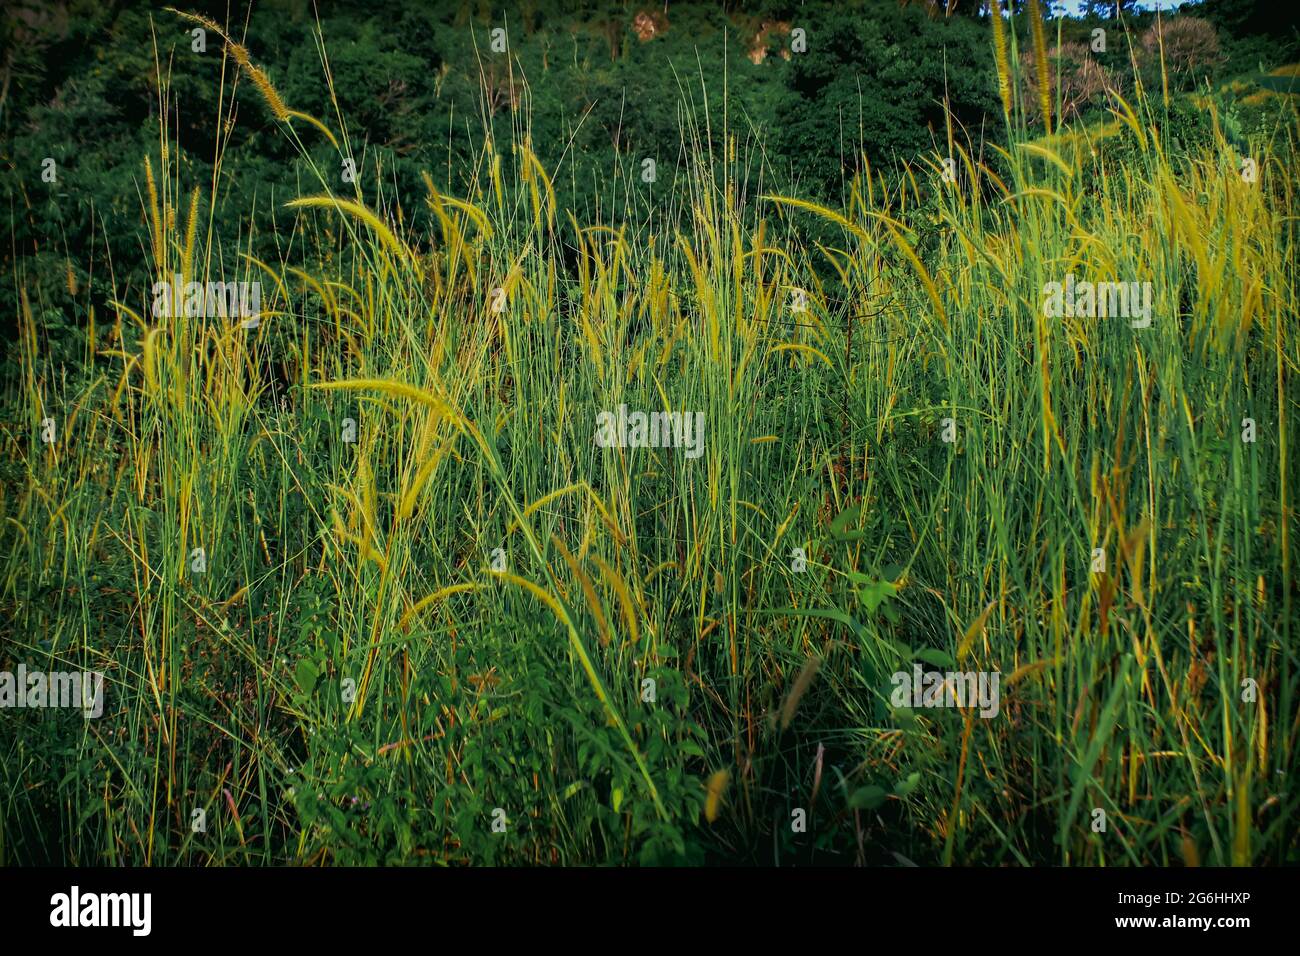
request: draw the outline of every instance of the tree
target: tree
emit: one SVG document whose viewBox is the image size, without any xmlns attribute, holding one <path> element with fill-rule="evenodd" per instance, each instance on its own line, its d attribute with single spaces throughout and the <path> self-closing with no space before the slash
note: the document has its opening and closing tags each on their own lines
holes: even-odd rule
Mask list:
<svg viewBox="0 0 1300 956">
<path fill-rule="evenodd" d="M 1136 13 L 1136 0 L 1084 0 L 1079 10 L 1083 16 L 1114 22 L 1121 17 L 1127 17 Z"/>
</svg>

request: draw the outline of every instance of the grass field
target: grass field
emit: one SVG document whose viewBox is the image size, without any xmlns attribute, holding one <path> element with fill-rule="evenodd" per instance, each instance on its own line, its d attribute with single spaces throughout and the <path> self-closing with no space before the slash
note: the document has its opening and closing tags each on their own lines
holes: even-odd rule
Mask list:
<svg viewBox="0 0 1300 956">
<path fill-rule="evenodd" d="M 1297 361 L 1297 144 L 1293 133 L 1187 150 L 1167 134 L 1163 90 L 1112 99 L 1112 135 L 1031 124 L 1009 77 L 1005 150 L 954 129 L 924 163 L 858 174 L 835 209 L 784 193 L 748 172 L 762 141 L 683 100 L 680 168 L 689 178 L 667 219 L 642 215 L 637 170 L 609 172 L 608 207 L 592 222 L 558 207 L 521 111 L 514 143 L 483 141 L 473 192 L 453 195 L 433 170 L 423 196 L 394 195 L 382 182 L 320 166 L 287 203 L 300 212 L 273 262 L 218 239 L 216 223 L 240 216 L 172 160 L 166 121 L 141 165 L 142 249 L 159 281 L 260 282 L 261 322 L 157 313 L 151 288 L 123 288 L 111 309 L 80 313 L 82 354 L 56 358 L 31 292 L 19 317 L 21 374 L 3 389 L 0 667 L 103 672 L 103 716 L 54 709 L 5 711 L 0 739 L 0 863 L 94 865 L 754 863 L 762 864 L 1253 865 L 1297 862 Z M 258 86 L 277 133 L 302 146 L 335 143 L 341 165 L 361 144 L 340 118 L 297 115 L 243 48 L 230 42 L 231 74 Z M 890 676 L 915 668 L 1000 675 L 1000 708 L 898 706 Z M 702 450 L 598 444 L 598 415 L 619 409 L 702 414 Z M 1044 288 L 1069 281 L 1149 283 L 1151 319 L 1047 313 Z M 162 67 L 159 111 L 174 108 Z"/>
</svg>

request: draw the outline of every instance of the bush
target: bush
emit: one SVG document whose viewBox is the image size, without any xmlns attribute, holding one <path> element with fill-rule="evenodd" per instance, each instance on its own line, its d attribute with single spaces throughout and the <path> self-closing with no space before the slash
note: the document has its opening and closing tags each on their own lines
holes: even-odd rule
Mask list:
<svg viewBox="0 0 1300 956">
<path fill-rule="evenodd" d="M 1223 60 L 1217 33 L 1209 21 L 1193 17 L 1182 16 L 1158 21 L 1141 37 L 1146 66 L 1151 70 L 1153 88 L 1159 80 L 1162 56 L 1165 71 L 1171 80 L 1171 88 L 1185 90 L 1193 88 L 1204 78 L 1208 78 Z"/>
</svg>

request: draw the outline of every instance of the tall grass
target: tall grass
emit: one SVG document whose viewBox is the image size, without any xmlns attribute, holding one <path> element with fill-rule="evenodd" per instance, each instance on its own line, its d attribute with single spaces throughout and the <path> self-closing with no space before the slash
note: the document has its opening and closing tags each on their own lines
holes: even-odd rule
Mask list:
<svg viewBox="0 0 1300 956">
<path fill-rule="evenodd" d="M 52 362 L 37 303 L 22 288 L 21 377 L 8 385 L 1 596 L 10 624 L 0 663 L 105 671 L 105 717 L 8 711 L 0 767 L 0 859 L 8 863 L 526 863 L 758 861 L 1128 865 L 1277 863 L 1296 858 L 1293 472 L 1297 294 L 1294 136 L 1251 145 L 1260 181 L 1245 183 L 1225 138 L 1189 155 L 1171 146 L 1160 103 L 1113 101 L 1118 131 L 1103 140 L 1066 125 L 1040 140 L 1006 87 L 1007 148 L 956 143 L 956 183 L 933 161 L 890 172 L 864 168 L 834 210 L 750 181 L 733 131 L 683 105 L 684 188 L 665 222 L 637 218 L 634 176 L 612 169 L 610 217 L 584 224 L 560 208 L 521 114 L 514 143 L 483 142 L 475 188 L 463 195 L 429 177 L 424 197 L 393 196 L 375 179 L 347 186 L 311 152 L 324 140 L 350 157 L 347 130 L 291 110 L 241 45 L 227 45 L 317 180 L 304 188 L 277 262 L 222 244 L 210 184 L 188 182 L 167 139 L 173 97 L 163 76 L 159 149 L 141 163 L 154 274 L 264 283 L 262 323 L 152 316 L 149 288 L 123 289 L 109 316 L 91 314 L 80 371 Z M 889 675 L 913 664 L 1002 672 L 1001 714 L 892 708 Z M 597 447 L 596 414 L 619 407 L 705 413 L 705 453 Z M 1150 281 L 1155 320 L 1044 318 L 1041 289 L 1068 274 L 1095 281 Z M 835 245 L 801 239 L 814 219 L 837 230 Z M 45 416 L 59 425 L 53 445 L 39 439 Z M 1257 441 L 1242 442 L 1242 418 L 1257 422 Z"/>
</svg>

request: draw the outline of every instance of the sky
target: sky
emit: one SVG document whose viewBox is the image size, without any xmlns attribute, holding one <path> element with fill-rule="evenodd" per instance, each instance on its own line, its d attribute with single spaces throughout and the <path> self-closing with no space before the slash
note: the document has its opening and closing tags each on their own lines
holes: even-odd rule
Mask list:
<svg viewBox="0 0 1300 956">
<path fill-rule="evenodd" d="M 1158 7 L 1164 10 L 1176 9 L 1189 0 L 1140 0 L 1137 6 L 1145 10 L 1153 10 Z M 1074 15 L 1078 13 L 1083 4 L 1083 0 L 1056 0 L 1060 5 L 1064 7 L 1067 14 Z"/>
</svg>

